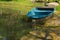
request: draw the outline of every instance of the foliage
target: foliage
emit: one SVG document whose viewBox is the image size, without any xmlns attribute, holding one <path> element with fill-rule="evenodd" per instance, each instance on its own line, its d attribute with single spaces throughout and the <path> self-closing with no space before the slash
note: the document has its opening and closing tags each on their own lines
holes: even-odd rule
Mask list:
<svg viewBox="0 0 60 40">
<path fill-rule="evenodd" d="M 0 0 L 1 1 L 13 1 L 11 0 Z"/>
</svg>

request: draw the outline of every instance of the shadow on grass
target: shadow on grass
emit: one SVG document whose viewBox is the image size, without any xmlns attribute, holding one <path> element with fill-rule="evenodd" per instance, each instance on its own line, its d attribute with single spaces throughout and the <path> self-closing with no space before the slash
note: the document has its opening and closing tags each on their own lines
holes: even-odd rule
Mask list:
<svg viewBox="0 0 60 40">
<path fill-rule="evenodd" d="M 8 8 L 0 8 L 0 29 L 1 35 L 6 36 L 7 40 L 11 40 L 9 39 L 13 40 L 11 39 L 15 40 L 16 38 L 16 40 L 22 36 L 23 35 L 27 34 L 28 32 L 29 30 L 30 32 L 31 27 L 30 23 L 27 22 L 27 17 L 19 14 L 21 13 L 20 10 L 16 10 Z"/>
</svg>

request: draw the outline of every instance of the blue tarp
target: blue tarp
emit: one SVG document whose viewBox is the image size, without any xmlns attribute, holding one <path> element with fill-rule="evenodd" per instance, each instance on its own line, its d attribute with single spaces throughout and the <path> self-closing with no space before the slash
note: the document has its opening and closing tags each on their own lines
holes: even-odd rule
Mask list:
<svg viewBox="0 0 60 40">
<path fill-rule="evenodd" d="M 53 14 L 54 12 L 54 8 L 40 8 L 36 7 L 34 8 L 28 12 L 27 16 L 30 18 L 44 18 L 49 16 Z"/>
</svg>

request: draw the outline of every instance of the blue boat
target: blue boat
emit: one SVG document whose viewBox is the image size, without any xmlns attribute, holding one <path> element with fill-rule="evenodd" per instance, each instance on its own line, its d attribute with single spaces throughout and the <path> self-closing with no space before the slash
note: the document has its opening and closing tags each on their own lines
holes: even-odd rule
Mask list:
<svg viewBox="0 0 60 40">
<path fill-rule="evenodd" d="M 36 7 L 34 8 L 28 12 L 27 16 L 30 18 L 36 18 L 34 19 L 39 18 L 44 18 L 49 16 L 53 14 L 54 12 L 54 8 L 50 7 L 52 8 L 46 7 Z"/>
</svg>

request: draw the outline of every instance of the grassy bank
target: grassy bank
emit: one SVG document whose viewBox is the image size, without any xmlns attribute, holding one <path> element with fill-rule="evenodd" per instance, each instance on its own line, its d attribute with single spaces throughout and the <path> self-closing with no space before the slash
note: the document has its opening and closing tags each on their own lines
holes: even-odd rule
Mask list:
<svg viewBox="0 0 60 40">
<path fill-rule="evenodd" d="M 15 2 L 17 1 L 7 2 L 0 2 L 0 6 L 1 4 L 0 9 L 0 31 L 2 36 L 5 36 L 9 34 L 6 34 L 8 30 L 8 28 L 10 28 L 11 27 L 13 32 L 18 32 L 16 34 L 18 37 L 19 35 L 19 38 L 23 35 L 27 34 L 29 30 L 30 32 L 31 28 L 31 25 L 25 21 L 21 19 L 25 18 L 26 17 L 21 15 L 26 15 L 29 10 L 37 6 L 43 6 L 43 4 L 41 3 L 33 3 L 28 0 L 25 1 L 21 0 L 23 1 L 19 1 Z M 59 11 L 60 11 L 60 6 L 56 7 L 56 10 Z M 16 31 L 14 31 L 14 30 L 15 30 Z"/>
</svg>

